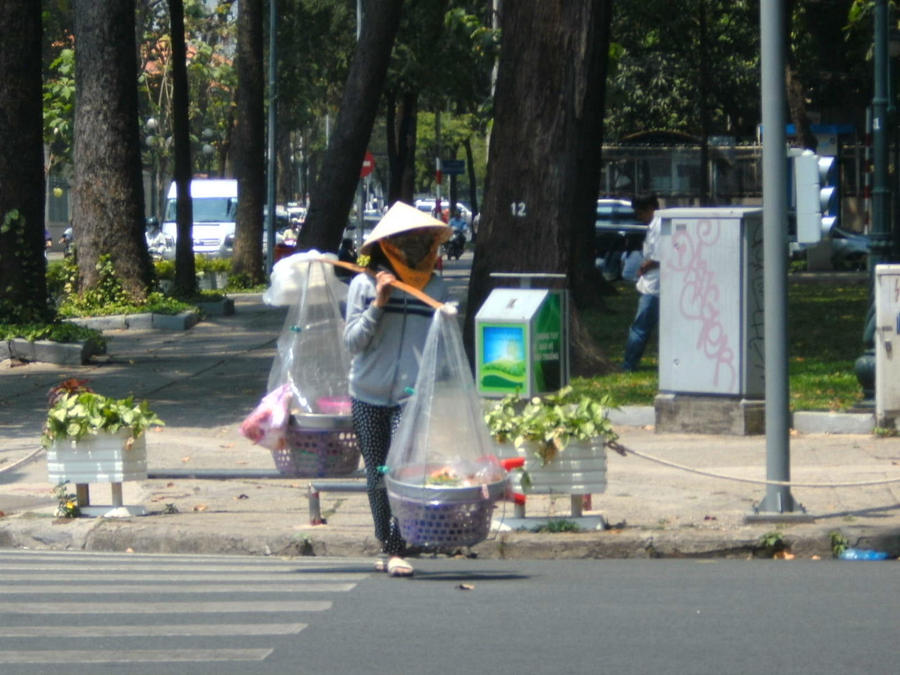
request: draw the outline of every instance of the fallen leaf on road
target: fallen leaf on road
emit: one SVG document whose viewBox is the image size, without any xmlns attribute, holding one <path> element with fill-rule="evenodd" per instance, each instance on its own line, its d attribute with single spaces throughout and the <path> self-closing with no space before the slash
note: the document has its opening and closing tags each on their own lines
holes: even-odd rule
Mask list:
<svg viewBox="0 0 900 675">
<path fill-rule="evenodd" d="M 772 557 L 776 559 L 793 560 L 796 556 L 786 551 L 777 551 Z"/>
<path fill-rule="evenodd" d="M 203 504 L 199 504 L 201 505 L 196 505 L 193 507 L 193 511 L 201 512 L 207 510 L 207 506 Z"/>
<path fill-rule="evenodd" d="M 234 497 L 235 500 L 240 500 L 249 499 L 248 495 L 244 494 L 240 494 Z"/>
<path fill-rule="evenodd" d="M 462 583 L 457 586 L 457 589 L 462 590 L 472 590 L 474 589 L 474 585 L 470 584 Z"/>
<path fill-rule="evenodd" d="M 171 481 L 166 484 L 166 487 L 174 487 L 174 482 L 171 482 Z"/>
<path fill-rule="evenodd" d="M 192 457 L 188 456 L 184 456 L 186 457 L 182 457 L 181 460 L 184 463 L 186 463 L 190 461 Z"/>
</svg>

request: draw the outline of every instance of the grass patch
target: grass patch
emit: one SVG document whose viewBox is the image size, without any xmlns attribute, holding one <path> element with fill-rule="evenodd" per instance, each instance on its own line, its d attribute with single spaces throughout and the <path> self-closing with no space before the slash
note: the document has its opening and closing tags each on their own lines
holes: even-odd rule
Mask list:
<svg viewBox="0 0 900 675">
<path fill-rule="evenodd" d="M 788 342 L 790 405 L 793 410 L 845 410 L 854 406 L 862 399 L 862 391 L 854 372 L 854 362 L 863 352 L 862 334 L 868 304 L 868 285 L 856 283 L 813 283 L 788 281 Z M 612 373 L 589 378 L 575 378 L 572 383 L 576 393 L 609 394 L 618 405 L 651 405 L 658 390 L 658 359 L 657 340 L 651 339 L 637 372 L 628 373 L 619 372 L 618 368 L 623 361 L 626 336 L 637 305 L 637 294 L 632 283 L 618 282 L 616 294 L 603 297 L 607 306 L 604 311 L 588 311 L 583 316 L 584 323 L 613 365 Z"/>
</svg>

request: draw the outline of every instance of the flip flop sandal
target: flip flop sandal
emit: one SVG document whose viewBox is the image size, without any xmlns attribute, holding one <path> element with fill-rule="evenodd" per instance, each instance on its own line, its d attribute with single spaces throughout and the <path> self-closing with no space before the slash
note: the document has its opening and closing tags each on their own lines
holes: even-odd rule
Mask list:
<svg viewBox="0 0 900 675">
<path fill-rule="evenodd" d="M 394 577 L 411 577 L 415 573 L 413 568 L 405 559 L 398 557 L 392 557 L 388 562 L 387 567 L 388 575 Z"/>
</svg>

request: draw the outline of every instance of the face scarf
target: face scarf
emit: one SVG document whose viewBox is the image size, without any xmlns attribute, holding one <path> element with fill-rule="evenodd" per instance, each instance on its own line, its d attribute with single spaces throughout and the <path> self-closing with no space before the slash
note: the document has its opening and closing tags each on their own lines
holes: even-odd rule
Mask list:
<svg viewBox="0 0 900 675">
<path fill-rule="evenodd" d="M 410 234 L 397 235 L 379 241 L 382 250 L 396 272 L 400 280 L 420 290 L 424 289 L 431 277 L 437 258 L 437 253 L 440 242 L 437 237 L 429 233 Z"/>
</svg>

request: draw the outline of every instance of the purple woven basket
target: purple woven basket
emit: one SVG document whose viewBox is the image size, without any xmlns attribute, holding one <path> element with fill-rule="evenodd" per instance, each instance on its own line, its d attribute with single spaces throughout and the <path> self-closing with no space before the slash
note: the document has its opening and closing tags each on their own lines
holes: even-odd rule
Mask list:
<svg viewBox="0 0 900 675">
<path fill-rule="evenodd" d="M 285 448 L 271 451 L 277 468 L 281 474 L 299 477 L 322 478 L 347 476 L 355 472 L 359 466 L 360 456 L 356 436 L 349 423 L 349 419 L 329 425 L 337 428 L 319 428 L 303 426 L 292 416 L 286 435 L 287 444 Z"/>
<path fill-rule="evenodd" d="M 507 483 L 506 479 L 486 485 L 486 491 L 480 486 L 452 487 L 446 486 L 434 487 L 411 484 L 397 479 L 389 474 L 385 478 L 392 515 L 397 519 L 401 535 L 409 545 L 435 551 L 444 551 L 473 546 L 486 539 L 490 531 L 492 513 L 495 501 L 505 494 Z"/>
<path fill-rule="evenodd" d="M 477 501 L 452 503 L 425 503 L 392 493 L 389 489 L 388 494 L 393 516 L 397 518 L 400 531 L 404 539 L 409 545 L 437 551 L 473 546 L 486 539 L 490 531 L 491 519 L 494 504 L 492 500 L 482 498 Z"/>
</svg>

